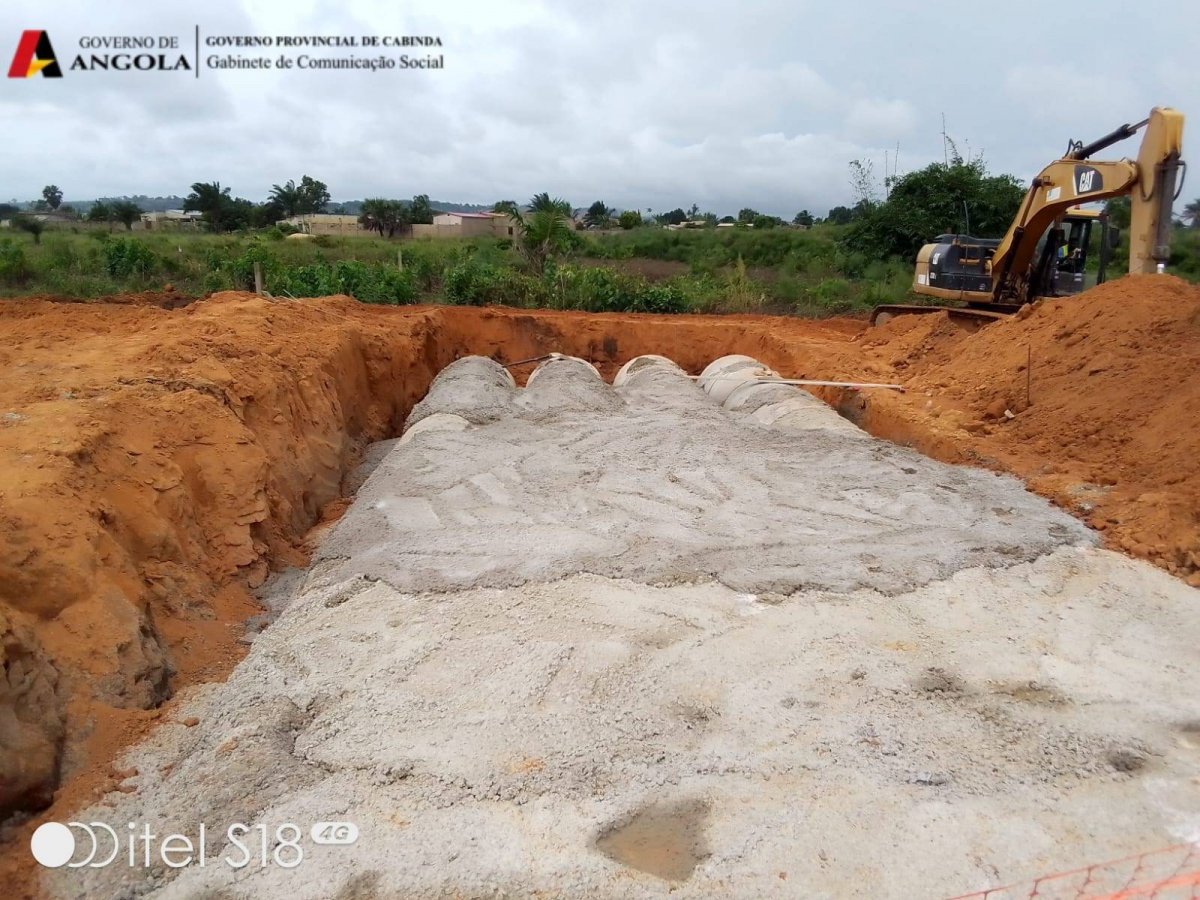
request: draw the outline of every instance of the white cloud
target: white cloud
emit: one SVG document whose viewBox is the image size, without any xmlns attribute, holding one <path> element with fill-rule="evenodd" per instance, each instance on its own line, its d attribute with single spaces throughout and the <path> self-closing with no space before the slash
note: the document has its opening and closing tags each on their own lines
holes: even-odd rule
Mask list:
<svg viewBox="0 0 1200 900">
<path fill-rule="evenodd" d="M 185 193 L 192 181 L 218 179 L 242 196 L 261 200 L 272 184 L 307 173 L 327 181 L 336 199 L 425 192 L 438 199 L 483 202 L 547 190 L 583 205 L 598 197 L 617 206 L 661 209 L 696 204 L 723 213 L 747 206 L 789 216 L 802 207 L 819 212 L 850 199 L 847 162 L 871 158 L 882 172 L 883 154 L 899 144 L 906 169 L 941 158 L 941 114 L 959 143 L 985 149 L 990 167 L 1028 177 L 1064 148 L 1068 137 L 1095 137 L 1161 103 L 1196 109 L 1200 88 L 1192 62 L 1199 53 L 1190 0 L 1143 0 L 1144 13 L 1169 26 L 1152 47 L 1107 30 L 1089 35 L 1088 66 L 1064 64 L 1057 41 L 1030 42 L 1024 22 L 1034 16 L 1045 34 L 1072 33 L 1078 11 L 1013 0 L 1013 17 L 981 29 L 926 10 L 900 16 L 884 1 L 829 5 L 809 0 L 748 0 L 734 9 L 714 2 L 611 0 L 604 4 L 350 0 L 336 6 L 309 0 L 212 0 L 200 9 L 140 0 L 102 7 L 79 0 L 11 0 L 0 8 L 0 64 L 6 65 L 22 28 L 45 27 L 64 54 L 80 34 L 170 33 L 243 34 L 315 33 L 440 34 L 447 69 L 422 73 L 202 71 L 201 78 L 67 73 L 63 80 L 0 80 L 0 116 L 8 127 L 0 149 L 0 198 L 32 198 L 51 180 L 76 199 L 123 193 Z M 1094 0 L 1091 17 L 1123 9 L 1115 0 Z"/>
<path fill-rule="evenodd" d="M 895 143 L 898 139 L 909 136 L 915 128 L 916 114 L 912 105 L 906 100 L 886 100 L 861 97 L 852 104 L 846 118 L 847 133 L 853 138 L 878 145 Z"/>
</svg>

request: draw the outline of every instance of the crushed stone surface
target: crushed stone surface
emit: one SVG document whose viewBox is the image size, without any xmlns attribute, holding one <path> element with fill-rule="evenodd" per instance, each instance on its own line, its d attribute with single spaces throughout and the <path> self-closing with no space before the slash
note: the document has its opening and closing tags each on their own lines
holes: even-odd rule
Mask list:
<svg viewBox="0 0 1200 900">
<path fill-rule="evenodd" d="M 1198 639 L 1193 590 L 1146 565 L 1089 548 L 1068 548 L 1007 569 L 971 568 L 908 593 L 806 591 L 781 602 L 709 582 L 661 587 L 591 575 L 506 588 L 415 594 L 356 577 L 304 591 L 225 684 L 202 689 L 180 711 L 200 724 L 164 726 L 126 761 L 139 772 L 108 805 L 80 813 L 84 820 L 151 822 L 185 832 L 197 823 L 353 821 L 361 834 L 353 847 L 313 847 L 302 870 L 206 868 L 131 874 L 126 868 L 54 873 L 46 880 L 53 896 L 197 896 L 318 897 L 364 896 L 525 896 L 539 891 L 556 896 L 937 896 L 1200 836 L 1200 800 L 1194 784 L 1200 749 L 1181 739 L 1200 715 L 1200 701 L 1178 687 L 1192 672 Z M 610 858 L 596 845 L 643 809 L 702 803 L 705 854 L 684 881 L 671 881 Z M 235 850 L 217 840 L 213 858 Z"/>
<path fill-rule="evenodd" d="M 722 410 L 681 374 L 653 369 L 615 391 L 584 367 L 557 360 L 525 390 L 505 389 L 495 363 L 477 358 L 456 362 L 436 379 L 417 419 L 448 412 L 481 426 L 464 431 L 429 434 L 382 461 L 332 536 L 321 547 L 316 560 L 346 560 L 336 571 L 382 578 L 403 591 L 511 585 L 587 572 L 652 582 L 714 577 L 735 590 L 786 593 L 802 588 L 906 590 L 974 564 L 1005 565 L 1033 558 L 1061 544 L 1091 539 L 1087 529 L 1004 476 L 942 464 L 884 441 L 856 440 L 820 429 L 769 430 Z"/>
<path fill-rule="evenodd" d="M 137 773 L 80 820 L 155 822 L 160 830 L 214 829 L 213 858 L 231 851 L 218 836 L 229 823 L 354 821 L 361 835 L 352 846 L 306 846 L 304 866 L 57 870 L 42 876 L 49 896 L 269 897 L 464 896 L 945 896 L 1200 836 L 1200 696 L 1181 688 L 1194 673 L 1200 637 L 1196 591 L 1150 566 L 1093 547 L 1088 531 L 1008 478 L 935 463 L 904 449 L 820 427 L 763 428 L 747 415 L 718 409 L 690 382 L 664 368 L 643 372 L 618 391 L 564 361 L 545 369 L 530 388 L 504 390 L 483 361 L 463 367 L 453 393 L 431 390 L 424 415 L 451 414 L 473 423 L 462 431 L 426 430 L 393 447 L 376 465 L 277 622 L 261 634 L 227 683 L 195 689 L 178 714 L 198 722 L 163 727 L 125 759 Z M 481 383 L 482 412 L 471 407 L 470 383 Z"/>
</svg>

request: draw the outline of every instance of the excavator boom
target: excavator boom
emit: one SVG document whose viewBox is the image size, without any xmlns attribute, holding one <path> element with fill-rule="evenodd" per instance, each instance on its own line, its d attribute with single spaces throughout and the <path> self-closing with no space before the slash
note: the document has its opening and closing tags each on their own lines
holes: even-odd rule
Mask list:
<svg viewBox="0 0 1200 900">
<path fill-rule="evenodd" d="M 1075 145 L 1065 157 L 1050 164 L 1033 181 L 1018 214 L 992 258 L 994 303 L 1019 305 L 1035 298 L 1031 278 L 1040 238 L 1071 206 L 1127 195 L 1131 197 L 1130 272 L 1153 272 L 1168 260 L 1171 213 L 1181 167 L 1183 114 L 1168 108 L 1155 108 L 1145 122 L 1120 128 L 1088 146 Z M 1136 133 L 1143 125 L 1146 130 L 1136 163 L 1128 159 L 1112 162 L 1090 160 L 1090 155 Z"/>
<path fill-rule="evenodd" d="M 1185 164 L 1181 158 L 1184 116 L 1175 110 L 1160 108 L 1152 112 L 1136 163 L 1141 177 L 1131 196 L 1130 251 L 1129 272 L 1150 273 L 1156 271 L 1158 263 L 1164 265 L 1169 261 L 1172 217 L 1172 207 L 1181 189 Z"/>
</svg>

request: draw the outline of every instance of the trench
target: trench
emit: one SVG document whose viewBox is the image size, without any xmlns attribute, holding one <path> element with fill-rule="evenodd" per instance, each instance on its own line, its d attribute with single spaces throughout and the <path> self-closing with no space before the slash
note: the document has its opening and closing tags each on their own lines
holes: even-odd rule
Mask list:
<svg viewBox="0 0 1200 900">
<path fill-rule="evenodd" d="M 249 595 L 273 571 L 306 562 L 306 533 L 346 505 L 346 479 L 370 443 L 395 436 L 438 372 L 460 357 L 477 354 L 507 363 L 558 352 L 588 359 L 609 382 L 623 363 L 640 354 L 664 352 L 694 375 L 715 358 L 732 351 L 750 352 L 786 368 L 790 363 L 768 320 L 750 318 L 599 315 L 469 308 L 377 308 L 332 298 L 333 317 L 306 308 L 267 306 L 244 295 L 221 295 L 186 307 L 156 309 L 150 327 L 220 336 L 228 329 L 228 350 L 213 341 L 198 361 L 168 365 L 125 362 L 115 383 L 78 394 L 84 427 L 93 400 L 129 413 L 110 427 L 94 427 L 71 442 L 64 478 L 76 485 L 66 497 L 53 485 L 11 524 L 17 538 L 45 544 L 35 563 L 0 560 L 8 590 L 0 596 L 0 627 L 12 688 L 0 692 L 0 706 L 12 713 L 7 753 L 0 753 L 0 816 L 17 813 L 10 826 L 38 809 L 59 813 L 120 782 L 111 760 L 165 715 L 171 698 L 181 687 L 223 679 L 245 652 L 236 630 L 259 613 Z M 280 334 L 295 312 L 295 330 L 325 328 L 302 366 Z M 55 303 L 53 311 L 104 318 L 106 334 L 117 316 L 149 316 L 149 310 Z M 806 323 L 818 340 L 844 344 L 859 323 Z M 227 361 L 250 342 L 255 382 L 249 385 Z M 44 528 L 36 518 L 51 501 L 54 524 Z M 510 369 L 522 385 L 535 366 L 531 363 Z M 195 434 L 179 436 L 181 411 Z M 236 330 L 248 318 L 255 334 Z M 79 526 L 69 539 L 62 523 Z"/>
<path fill-rule="evenodd" d="M 1037 557 L 1079 536 L 1065 527 L 1064 516 L 990 474 L 938 465 L 908 450 L 875 441 L 804 390 L 760 381 L 769 371 L 753 356 L 727 354 L 708 363 L 694 381 L 665 356 L 634 357 L 603 381 L 593 363 L 575 356 L 544 359 L 521 386 L 491 357 L 465 356 L 442 368 L 336 526 L 321 542 L 293 602 L 228 685 L 207 695 L 218 705 L 188 704 L 198 726 L 182 757 L 134 759 L 148 774 L 168 764 L 171 774 L 137 778 L 130 804 L 154 803 L 148 814 L 157 821 L 196 804 L 189 788 L 220 780 L 229 797 L 257 797 L 251 781 L 266 767 L 284 784 L 387 762 L 390 751 L 367 737 L 381 722 L 400 739 L 402 778 L 372 783 L 371 796 L 435 782 L 456 807 L 518 796 L 594 794 L 597 785 L 579 781 L 579 759 L 621 760 L 604 779 L 640 797 L 597 817 L 570 842 L 590 865 L 614 866 L 670 884 L 691 881 L 711 851 L 725 843 L 709 818 L 709 798 L 685 782 L 669 792 L 659 765 L 703 742 L 714 694 L 689 691 L 658 709 L 659 691 L 621 693 L 624 702 L 573 702 L 626 681 L 599 673 L 629 615 L 647 631 L 630 643 L 632 656 L 670 648 L 692 659 L 701 649 L 684 650 L 703 626 L 687 612 L 707 592 L 720 592 L 730 618 L 717 628 L 732 638 L 750 618 L 769 631 L 771 612 L 807 608 L 815 590 L 845 596 L 864 589 L 895 597 L 967 568 L 1003 566 Z M 334 680 L 314 692 L 313 715 L 262 726 L 263 710 L 287 708 L 301 672 L 272 673 L 272 662 L 300 656 L 304 671 L 329 670 Z M 277 751 L 264 761 L 247 731 L 218 732 L 236 717 L 276 735 Z M 641 598 L 672 588 L 679 605 L 663 618 L 645 617 Z M 87 886 L 96 895 L 112 894 L 119 874 L 99 873 Z M 626 702 L 638 710 L 624 727 L 602 727 Z M 611 590 L 601 603 L 617 620 L 601 625 L 590 603 Z M 543 616 L 530 613 L 545 591 L 561 592 Z M 666 692 L 669 679 L 655 666 L 644 674 Z M 728 804 L 711 797 L 713 820 L 728 814 Z M 720 653 L 707 664 L 717 671 L 734 661 Z M 417 744 L 442 748 L 435 760 L 415 749 Z M 233 745 L 223 757 L 198 749 Z M 992 511 L 1003 505 L 1012 513 L 995 521 Z M 625 746 L 626 727 L 643 737 Z"/>
<path fill-rule="evenodd" d="M 113 507 L 115 524 L 101 521 L 97 569 L 105 587 L 104 615 L 133 616 L 133 636 L 97 629 L 72 656 L 53 647 L 55 620 L 15 613 L 12 645 L 26 656 L 25 670 L 45 675 L 34 692 L 10 691 L 0 699 L 21 724 L 16 750 L 42 754 L 51 764 L 31 768 L 22 762 L 7 783 L 0 812 L 12 814 L 6 836 L 19 838 L 39 821 L 59 816 L 121 783 L 112 763 L 123 749 L 170 715 L 170 700 L 182 686 L 222 680 L 246 651 L 240 632 L 249 615 L 249 634 L 264 623 L 249 602 L 233 599 L 261 586 L 269 571 L 306 564 L 313 542 L 309 529 L 334 521 L 350 500 L 348 478 L 371 443 L 395 437 L 438 373 L 463 356 L 479 355 L 507 364 L 555 352 L 587 359 L 609 383 L 627 361 L 648 354 L 663 354 L 692 376 L 728 354 L 746 354 L 791 377 L 849 376 L 850 339 L 864 326 L 856 322 L 795 323 L 795 333 L 781 333 L 778 319 L 607 315 L 445 307 L 400 310 L 352 306 L 337 341 L 321 348 L 315 367 L 301 374 L 282 366 L 253 393 L 223 379 L 175 384 L 154 375 L 152 387 L 203 405 L 212 419 L 208 457 L 191 450 L 176 452 L 169 463 L 184 496 L 164 505 L 177 491 L 157 494 L 149 511 L 130 501 Z M 240 518 L 227 515 L 232 495 L 211 489 L 212 456 L 254 458 L 235 483 L 258 497 Z M 113 658 L 112 690 L 98 692 L 81 658 L 95 653 Z M 823 398 L 870 431 L 873 420 L 855 407 L 858 396 L 827 390 Z M 139 516 L 166 519 L 174 536 L 147 538 L 148 526 L 124 527 Z M 82 467 L 110 451 L 119 434 L 83 454 Z M 536 362 L 510 367 L 518 385 L 526 383 Z M 125 571 L 140 574 L 143 584 L 104 569 L 119 558 Z M 237 455 L 219 442 L 236 431 Z M 207 304 L 163 313 L 183 317 Z M 215 643 L 224 649 L 216 658 L 204 648 Z M 83 596 L 97 585 L 84 583 L 74 589 Z M 114 601 L 113 583 L 124 591 Z M 226 421 L 234 431 L 216 429 Z M 0 760 L 1 771 L 14 761 Z"/>
</svg>

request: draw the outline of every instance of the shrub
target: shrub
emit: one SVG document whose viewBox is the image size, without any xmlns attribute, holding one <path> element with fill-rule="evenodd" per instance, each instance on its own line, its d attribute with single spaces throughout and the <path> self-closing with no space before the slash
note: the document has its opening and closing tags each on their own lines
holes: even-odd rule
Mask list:
<svg viewBox="0 0 1200 900">
<path fill-rule="evenodd" d="M 30 274 L 28 265 L 23 248 L 9 238 L 1 238 L 0 243 L 0 282 L 9 285 L 15 285 L 24 281 Z"/>
<path fill-rule="evenodd" d="M 831 311 L 848 308 L 848 301 L 852 292 L 850 283 L 844 279 L 838 278 L 828 278 L 820 282 L 813 290 L 814 298 L 820 306 Z"/>
<path fill-rule="evenodd" d="M 467 261 L 452 266 L 444 271 L 442 281 L 443 291 L 447 300 L 457 304 L 474 305 L 482 305 L 492 302 L 497 281 L 495 269 L 490 264 Z"/>
<path fill-rule="evenodd" d="M 134 276 L 146 276 L 154 269 L 156 260 L 154 252 L 142 242 L 134 238 L 115 238 L 104 243 L 103 250 L 105 270 L 110 277 L 119 279 Z"/>
<path fill-rule="evenodd" d="M 559 307 L 598 312 L 647 312 L 660 313 L 683 312 L 688 308 L 688 296 L 678 280 L 651 285 L 641 278 L 620 273 L 610 268 L 561 266 L 547 273 L 546 279 Z"/>
</svg>

